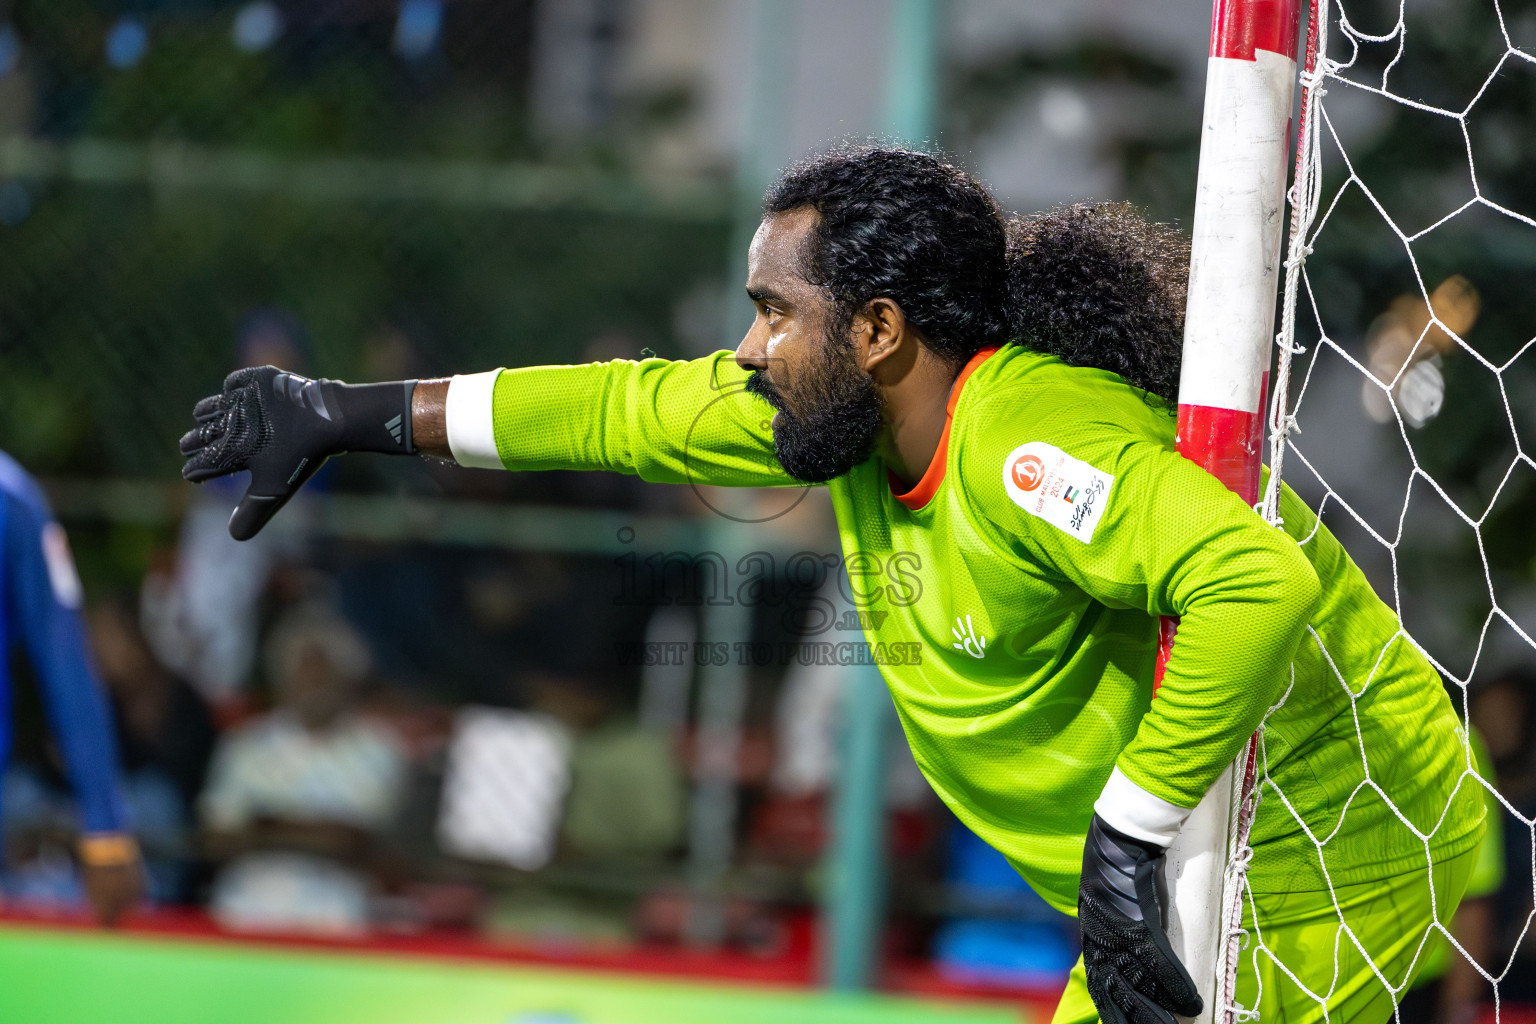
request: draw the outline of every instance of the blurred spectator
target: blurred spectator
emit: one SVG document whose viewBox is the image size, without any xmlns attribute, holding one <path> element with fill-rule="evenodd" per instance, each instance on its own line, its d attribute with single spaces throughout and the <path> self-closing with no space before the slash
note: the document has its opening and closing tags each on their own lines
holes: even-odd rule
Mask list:
<svg viewBox="0 0 1536 1024">
<path fill-rule="evenodd" d="M 663 738 L 629 724 L 612 724 L 578 738 L 572 757 L 572 783 L 562 827 L 563 840 L 572 853 L 593 858 L 649 860 L 659 858 L 677 848 L 682 838 L 686 814 L 684 779 L 668 742 Z"/>
<path fill-rule="evenodd" d="M 357 713 L 359 691 L 371 668 L 368 650 L 352 627 L 327 608 L 311 605 L 292 608 L 275 626 L 265 649 L 277 707 L 227 734 L 219 743 L 200 807 L 209 853 L 228 862 L 216 881 L 211 910 L 221 923 L 234 928 L 353 933 L 367 926 L 375 840 L 392 821 L 403 787 L 405 762 L 390 732 Z"/>
<path fill-rule="evenodd" d="M 446 849 L 473 859 L 499 861 L 527 870 L 543 868 L 558 851 L 560 858 L 644 878 L 680 846 L 686 822 L 686 784 L 671 739 L 616 713 L 617 680 L 599 670 L 586 673 L 529 672 L 521 683 L 531 709 L 525 713 L 473 707 L 460 712 L 445 788 L 445 815 L 438 831 Z M 545 941 L 612 943 L 632 941 L 636 910 L 632 897 L 621 892 L 599 898 L 546 882 L 510 886 L 495 894 L 480 921 L 487 934 Z M 651 913 L 643 903 L 638 915 L 648 936 L 658 938 L 646 919 Z M 492 727 L 503 734 L 502 742 L 493 743 Z"/>
<path fill-rule="evenodd" d="M 1473 726 L 1484 738 L 1502 796 L 1512 804 L 1515 813 L 1528 817 L 1536 811 L 1536 681 L 1536 672 L 1519 666 L 1505 671 L 1472 693 L 1470 713 Z M 1503 972 L 1499 990 L 1501 999 L 1536 999 L 1536 952 L 1525 938 L 1533 908 L 1530 833 L 1523 823 L 1504 830 L 1504 884 L 1493 899 L 1498 940 L 1493 957 L 1495 964 L 1510 963 Z M 1490 802 L 1490 809 L 1506 817 L 1510 812 Z"/>
<path fill-rule="evenodd" d="M 584 675 L 532 672 L 526 682 L 535 711 L 563 724 L 573 738 L 570 755 L 570 782 L 561 823 L 561 843 L 567 852 L 578 857 L 617 860 L 653 860 L 673 851 L 681 841 L 685 819 L 685 781 L 670 738 L 640 727 L 630 717 L 616 713 L 617 680 L 599 670 Z"/>
<path fill-rule="evenodd" d="M 1532 742 L 1536 735 L 1536 672 L 1521 667 L 1503 673 L 1473 693 L 1470 711 L 1472 722 L 1486 742 L 1488 753 L 1500 781 L 1500 791 L 1525 814 L 1536 808 L 1536 745 Z"/>
<path fill-rule="evenodd" d="M 88 613 L 93 649 L 110 697 L 122 753 L 125 790 L 136 832 L 145 847 L 151 898 L 156 902 L 185 903 L 193 807 L 203 784 L 216 736 L 210 710 L 192 687 L 157 660 L 145 640 L 131 602 L 119 597 L 96 604 Z"/>
<path fill-rule="evenodd" d="M 1421 295 L 1399 295 L 1371 325 L 1368 332 L 1368 361 L 1373 380 L 1362 381 L 1362 402 L 1368 415 L 1379 424 L 1394 421 L 1394 404 L 1411 427 L 1419 428 L 1438 415 L 1444 400 L 1445 383 L 1440 366 L 1456 349 L 1456 339 L 1468 333 L 1481 312 L 1481 297 L 1468 279 L 1458 274 L 1442 280 L 1426 301 Z M 1380 385 L 1389 385 L 1389 391 L 1384 391 Z"/>
<path fill-rule="evenodd" d="M 226 719 L 237 716 L 254 663 L 259 623 L 259 604 L 277 560 L 302 554 L 309 531 L 303 503 L 295 501 L 277 530 L 269 529 L 246 542 L 234 542 L 226 529 L 229 513 L 249 482 L 245 472 L 213 480 L 195 489 L 184 518 L 172 577 L 146 580 L 145 593 L 149 638 L 161 660 L 183 674 Z M 273 365 L 300 373 L 309 372 L 309 344 L 302 326 L 291 314 L 276 308 L 260 308 L 248 313 L 239 326 L 232 368 Z M 307 489 L 312 495 L 323 481 L 317 478 Z"/>
<path fill-rule="evenodd" d="M 84 593 L 66 538 L 37 485 L 10 456 L 0 453 L 0 678 L 0 752 L 10 746 L 10 654 L 15 647 L 24 648 L 57 742 L 51 749 L 54 765 L 64 769 L 76 800 L 68 801 L 41 776 L 19 767 L 5 776 L 4 797 L 9 804 L 6 894 L 15 900 L 38 896 L 49 902 L 76 902 L 81 888 L 100 920 L 110 925 L 139 900 L 143 876 L 137 844 L 129 834 L 119 778 L 117 750 L 103 693 L 91 665 L 79 612 Z M 63 846 L 77 835 L 80 875 L 77 881 Z"/>
</svg>

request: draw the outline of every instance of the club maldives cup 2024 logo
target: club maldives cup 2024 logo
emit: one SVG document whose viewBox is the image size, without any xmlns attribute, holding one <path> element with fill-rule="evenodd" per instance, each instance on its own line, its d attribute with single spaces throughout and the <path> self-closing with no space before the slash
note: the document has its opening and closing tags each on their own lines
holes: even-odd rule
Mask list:
<svg viewBox="0 0 1536 1024">
<path fill-rule="evenodd" d="M 1021 490 L 1026 492 L 1036 490 L 1043 481 L 1045 472 L 1044 462 L 1035 454 L 1022 454 L 1012 461 L 1011 473 L 1014 484 Z"/>
<path fill-rule="evenodd" d="M 1109 499 L 1114 477 L 1081 460 L 1074 458 L 1055 446 L 1042 442 L 1029 442 L 1016 448 L 1005 457 L 1003 467 L 1003 483 L 1010 499 L 1027 512 L 1085 543 L 1090 542 Z"/>
</svg>

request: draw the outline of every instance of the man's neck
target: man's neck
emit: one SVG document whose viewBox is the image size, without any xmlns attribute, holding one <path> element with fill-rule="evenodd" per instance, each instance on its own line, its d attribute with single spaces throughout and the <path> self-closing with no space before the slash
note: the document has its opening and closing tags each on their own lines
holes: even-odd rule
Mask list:
<svg viewBox="0 0 1536 1024">
<path fill-rule="evenodd" d="M 908 490 L 914 487 L 928 469 L 940 444 L 946 423 L 948 400 L 958 374 L 958 368 L 951 368 L 925 349 L 914 367 L 899 380 L 883 389 L 886 426 L 877 450 L 885 465 Z"/>
</svg>

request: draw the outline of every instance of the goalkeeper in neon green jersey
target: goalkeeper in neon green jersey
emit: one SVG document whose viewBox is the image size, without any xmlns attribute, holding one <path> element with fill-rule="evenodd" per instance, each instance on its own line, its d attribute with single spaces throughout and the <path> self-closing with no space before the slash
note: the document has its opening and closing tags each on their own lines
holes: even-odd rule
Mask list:
<svg viewBox="0 0 1536 1024">
<path fill-rule="evenodd" d="M 791 169 L 770 191 L 748 258 L 747 290 L 758 316 L 737 350 L 690 361 L 647 360 L 503 370 L 432 381 L 356 386 L 297 378 L 269 367 L 238 372 L 195 410 L 197 424 L 182 441 L 188 480 L 250 467 L 254 483 L 231 522 L 237 534 L 258 530 L 326 456 L 345 450 L 416 451 L 509 470 L 602 469 L 664 482 L 752 486 L 827 484 L 836 513 L 851 591 L 872 625 L 867 631 L 918 763 L 940 797 L 1059 910 L 1081 913 L 1085 952 L 1057 1012 L 1057 1021 L 1165 1022 L 1199 1011 L 1200 997 L 1167 945 L 1158 884 L 1163 852 L 1195 805 L 1262 722 L 1268 783 L 1254 825 L 1248 927 L 1257 931 L 1240 973 L 1238 999 L 1273 1020 L 1387 1020 L 1426 931 L 1453 913 L 1483 826 L 1482 801 L 1456 782 L 1469 764 L 1465 738 L 1437 676 L 1332 536 L 1292 492 L 1283 494 L 1284 531 L 1268 525 L 1217 481 L 1175 452 L 1173 407 L 1188 253 L 1176 235 L 1119 207 L 1078 207 L 1011 222 L 970 175 L 927 154 L 868 147 L 830 153 Z M 1178 642 L 1153 700 L 1157 618 L 1180 615 Z"/>
</svg>

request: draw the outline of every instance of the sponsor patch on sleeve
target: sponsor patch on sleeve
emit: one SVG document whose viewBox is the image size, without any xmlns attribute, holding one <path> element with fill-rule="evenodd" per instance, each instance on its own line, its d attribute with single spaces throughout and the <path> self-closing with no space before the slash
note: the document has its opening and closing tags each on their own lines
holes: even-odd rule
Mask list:
<svg viewBox="0 0 1536 1024">
<path fill-rule="evenodd" d="M 1115 477 L 1069 455 L 1055 446 L 1042 442 L 1030 442 L 1017 447 L 1004 458 L 1003 481 L 1009 498 L 1026 511 L 1085 543 L 1089 543 L 1106 506 Z"/>
</svg>

